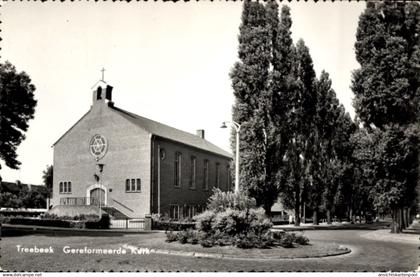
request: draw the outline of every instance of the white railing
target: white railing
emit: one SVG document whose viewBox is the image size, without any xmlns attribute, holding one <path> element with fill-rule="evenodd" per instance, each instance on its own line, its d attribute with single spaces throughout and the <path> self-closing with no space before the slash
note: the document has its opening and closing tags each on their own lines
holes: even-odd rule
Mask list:
<svg viewBox="0 0 420 277">
<path fill-rule="evenodd" d="M 118 220 L 111 219 L 111 224 L 110 228 L 113 229 L 144 229 L 144 219 L 116 219 Z"/>
</svg>

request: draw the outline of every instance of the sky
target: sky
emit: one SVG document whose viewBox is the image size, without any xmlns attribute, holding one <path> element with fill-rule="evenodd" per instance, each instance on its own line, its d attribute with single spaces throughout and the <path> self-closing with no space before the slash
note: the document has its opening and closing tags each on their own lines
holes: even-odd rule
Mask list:
<svg viewBox="0 0 420 277">
<path fill-rule="evenodd" d="M 143 116 L 191 133 L 204 128 L 208 140 L 230 152 L 229 130 L 219 128 L 222 122 L 231 119 L 231 110 L 234 100 L 229 73 L 233 65 L 237 61 L 238 37 L 242 5 L 241 1 L 158 2 L 101 2 L 85 1 L 73 2 L 7 1 L 2 4 L 1 19 L 2 42 L 0 63 L 9 60 L 18 70 L 27 72 L 36 88 L 35 97 L 38 101 L 34 119 L 30 121 L 26 138 L 18 148 L 18 159 L 22 164 L 19 170 L 11 170 L 0 161 L 2 168 L 0 174 L 4 181 L 19 181 L 32 184 L 42 184 L 42 171 L 53 162 L 53 143 L 89 110 L 92 101 L 91 88 L 101 77 L 101 69 L 105 67 L 104 80 L 113 87 L 113 100 L 117 106 Z M 293 22 L 292 36 L 295 43 L 302 37 L 310 50 L 317 77 L 323 69 L 330 74 L 332 85 L 340 101 L 353 118 L 351 82 L 351 72 L 359 66 L 355 58 L 354 45 L 358 19 L 365 7 L 365 3 L 353 2 L 328 2 L 308 3 L 302 1 L 287 3 L 290 8 Z"/>
</svg>

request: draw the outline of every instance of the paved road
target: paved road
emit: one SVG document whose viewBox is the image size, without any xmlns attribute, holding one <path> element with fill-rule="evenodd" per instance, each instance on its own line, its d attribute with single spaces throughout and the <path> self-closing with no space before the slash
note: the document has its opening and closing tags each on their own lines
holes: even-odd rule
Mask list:
<svg viewBox="0 0 420 277">
<path fill-rule="evenodd" d="M 318 230 L 316 231 L 306 231 L 305 235 L 313 241 L 327 241 L 348 246 L 354 251 L 350 254 L 335 257 L 271 261 L 252 261 L 186 257 L 154 254 L 137 256 L 99 255 L 56 255 L 52 256 L 16 253 L 16 244 L 41 243 L 47 241 L 54 241 L 54 245 L 62 245 L 90 241 L 92 246 L 102 239 L 107 240 L 125 241 L 134 239 L 133 234 L 129 238 L 123 237 L 98 238 L 92 237 L 68 237 L 62 236 L 54 237 L 43 235 L 36 235 L 4 238 L 1 242 L 1 253 L 0 266 L 5 270 L 30 271 L 112 271 L 237 271 L 372 271 L 413 271 L 417 269 L 419 262 L 419 245 L 400 241 L 383 241 L 373 240 L 360 236 L 373 231 L 359 230 Z"/>
</svg>

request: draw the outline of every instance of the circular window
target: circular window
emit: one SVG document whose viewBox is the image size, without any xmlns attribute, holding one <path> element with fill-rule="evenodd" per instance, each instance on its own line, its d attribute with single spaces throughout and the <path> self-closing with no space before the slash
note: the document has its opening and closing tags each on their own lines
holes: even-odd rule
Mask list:
<svg viewBox="0 0 420 277">
<path fill-rule="evenodd" d="M 98 160 L 104 157 L 106 153 L 108 146 L 106 138 L 104 136 L 97 134 L 91 138 L 89 146 L 91 154 L 94 156 L 96 160 Z"/>
</svg>

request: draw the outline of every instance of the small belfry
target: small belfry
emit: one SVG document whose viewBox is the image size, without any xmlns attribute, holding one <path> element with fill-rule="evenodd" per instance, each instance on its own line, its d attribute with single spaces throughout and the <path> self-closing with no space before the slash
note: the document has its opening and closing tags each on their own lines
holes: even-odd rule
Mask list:
<svg viewBox="0 0 420 277">
<path fill-rule="evenodd" d="M 108 102 L 112 104 L 112 91 L 113 87 L 107 84 L 104 79 L 105 68 L 103 68 L 99 71 L 101 71 L 101 79 L 93 86 L 92 87 L 93 96 L 92 101 L 93 99 L 93 104 L 94 106 L 97 102 L 101 102 L 103 103 Z"/>
</svg>

